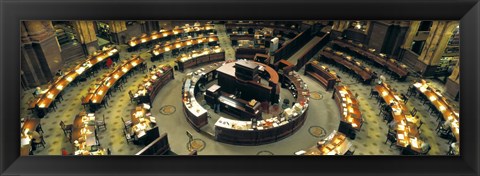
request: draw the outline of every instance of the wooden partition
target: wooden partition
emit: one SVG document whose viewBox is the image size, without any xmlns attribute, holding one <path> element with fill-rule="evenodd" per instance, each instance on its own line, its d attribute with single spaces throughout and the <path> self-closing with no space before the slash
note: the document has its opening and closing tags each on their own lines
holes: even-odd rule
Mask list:
<svg viewBox="0 0 480 176">
<path fill-rule="evenodd" d="M 311 40 L 312 37 L 311 32 L 311 28 L 310 28 L 306 30 L 297 35 L 296 37 L 289 41 L 288 41 L 282 46 L 277 50 L 275 51 L 273 55 L 275 56 L 275 62 L 279 61 L 281 59 L 287 59 L 291 56 Z"/>
<path fill-rule="evenodd" d="M 154 140 L 146 146 L 141 150 L 134 155 L 162 155 L 170 151 L 169 140 L 168 142 L 168 137 L 167 133 L 165 133 L 163 134 Z"/>
<path fill-rule="evenodd" d="M 294 68 L 296 71 L 300 70 L 307 62 L 309 62 L 312 57 L 317 53 L 329 42 L 329 38 L 330 34 L 328 33 L 323 33 L 323 35 L 320 41 L 314 45 L 313 45 L 309 48 L 305 50 L 304 51 L 304 52 L 298 59 L 296 64 Z"/>
</svg>

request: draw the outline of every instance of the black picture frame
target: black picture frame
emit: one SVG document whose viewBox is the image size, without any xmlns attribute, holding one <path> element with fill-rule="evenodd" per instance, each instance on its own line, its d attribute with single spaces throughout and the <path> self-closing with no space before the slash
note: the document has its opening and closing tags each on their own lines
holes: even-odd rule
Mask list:
<svg viewBox="0 0 480 176">
<path fill-rule="evenodd" d="M 0 115 L 0 174 L 7 175 L 143 175 L 270 175 L 387 175 L 479 175 L 479 110 L 478 97 L 479 84 L 480 2 L 476 0 L 330 0 L 323 1 L 305 0 L 196 0 L 159 1 L 141 0 L 118 0 L 114 1 L 102 0 L 97 1 L 87 0 L 2 0 L 0 6 L 1 19 L 0 70 Z M 431 20 L 460 20 L 461 50 L 461 111 L 461 156 L 430 156 L 418 157 L 396 156 L 355 156 L 351 157 L 337 156 L 317 157 L 279 156 L 207 156 L 203 157 L 191 156 L 160 157 L 156 156 L 118 156 L 96 157 L 43 156 L 19 157 L 19 140 L 20 86 L 20 20 L 148 20 L 230 20 L 234 19 L 255 20 Z"/>
</svg>

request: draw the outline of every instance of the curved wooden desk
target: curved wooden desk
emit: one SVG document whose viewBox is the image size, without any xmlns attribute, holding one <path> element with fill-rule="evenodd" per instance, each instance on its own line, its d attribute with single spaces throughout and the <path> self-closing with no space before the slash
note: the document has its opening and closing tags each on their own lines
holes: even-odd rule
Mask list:
<svg viewBox="0 0 480 176">
<path fill-rule="evenodd" d="M 215 28 L 213 24 L 207 24 L 203 26 L 188 26 L 190 27 L 182 26 L 182 28 L 167 30 L 154 31 L 150 34 L 149 35 L 145 34 L 140 35 L 142 36 L 137 37 L 133 37 L 127 42 L 129 46 L 128 51 L 133 51 L 137 49 L 143 44 L 150 43 L 163 39 L 168 38 L 179 35 L 193 32 L 198 33 L 211 31 Z"/>
<path fill-rule="evenodd" d="M 224 64 L 230 62 L 228 61 L 224 62 L 219 62 L 205 66 L 199 69 L 192 73 L 187 74 L 187 78 L 184 83 L 182 89 L 182 94 L 183 110 L 188 122 L 198 131 L 200 131 L 200 128 L 208 124 L 207 118 L 208 114 L 207 115 L 207 110 L 202 107 L 197 101 L 195 97 L 199 90 L 199 83 L 205 84 L 215 79 L 216 75 L 216 71 L 215 70 Z"/>
<path fill-rule="evenodd" d="M 247 121 L 235 120 L 224 118 L 220 118 L 215 125 L 215 137 L 217 141 L 233 144 L 242 145 L 260 145 L 275 142 L 285 138 L 293 134 L 301 128 L 305 121 L 308 108 L 309 94 L 309 90 L 305 88 L 305 86 L 298 74 L 294 73 L 291 75 L 287 74 L 282 76 L 285 77 L 283 84 L 292 85 L 294 88 L 294 97 L 296 97 L 296 102 L 294 106 L 283 111 L 269 119 L 257 121 L 257 124 L 252 126 L 252 121 Z"/>
<path fill-rule="evenodd" d="M 327 48 L 321 51 L 320 54 L 326 58 L 332 60 L 337 63 L 342 65 L 348 69 L 351 70 L 359 76 L 361 77 L 364 83 L 368 83 L 372 80 L 374 75 L 372 70 L 370 68 L 363 66 L 360 62 L 356 61 L 350 56 L 345 56 L 343 52 L 334 51 L 330 48 L 327 47 Z"/>
<path fill-rule="evenodd" d="M 287 108 L 285 111 L 278 114 L 276 118 L 258 121 L 255 129 L 251 129 L 251 122 L 221 118 L 215 125 L 215 137 L 217 141 L 228 143 L 242 145 L 259 145 L 274 142 L 284 138 L 296 132 L 303 124 L 306 118 L 309 98 L 309 92 L 297 73 L 283 75 L 285 84 L 293 86 L 297 103 L 291 108 Z M 205 84 L 216 79 L 216 69 L 230 62 L 220 62 L 203 67 L 194 72 L 187 75 L 187 79 L 184 84 L 183 91 L 183 108 L 188 122 L 198 131 L 209 122 L 207 120 L 208 112 L 197 101 L 195 97 L 199 89 L 199 83 Z M 269 82 L 278 82 L 280 79 L 277 74 L 271 74 Z M 269 67 L 265 67 L 265 73 L 276 72 Z M 233 126 L 224 124 L 223 122 L 230 124 L 237 124 Z M 267 66 L 266 65 L 258 63 L 263 66 Z"/>
<path fill-rule="evenodd" d="M 82 104 L 98 105 L 102 102 L 107 93 L 114 84 L 123 76 L 127 74 L 127 73 L 143 63 L 145 60 L 141 58 L 137 56 L 137 57 L 132 58 L 116 68 L 111 72 L 107 74 L 106 75 L 101 81 L 94 89 L 90 89 L 88 93 L 82 101 Z"/>
<path fill-rule="evenodd" d="M 337 82 L 340 82 L 340 79 L 337 77 L 335 72 L 331 71 L 325 66 L 320 66 L 317 61 L 312 61 L 314 62 L 310 62 L 305 66 L 305 70 L 304 74 L 306 75 L 310 75 L 311 76 L 318 81 L 324 86 L 327 91 L 333 89 L 333 88 Z"/>
<path fill-rule="evenodd" d="M 47 91 L 38 98 L 33 101 L 29 104 L 29 109 L 36 109 L 38 117 L 43 117 L 46 113 L 48 108 L 52 105 L 53 101 L 57 98 L 66 87 L 78 77 L 88 72 L 97 65 L 108 58 L 119 58 L 119 50 L 114 47 L 108 48 L 104 47 L 100 53 L 93 55 L 89 56 L 87 60 L 76 66 L 72 69 L 68 71 L 62 76 L 58 77 L 58 79 L 48 86 Z"/>
<path fill-rule="evenodd" d="M 74 120 L 73 126 L 72 128 L 71 139 L 74 144 L 73 147 L 74 147 L 75 155 L 81 155 L 84 153 L 90 153 L 87 151 L 90 151 L 89 147 L 91 147 L 97 145 L 96 131 L 95 126 L 95 116 L 91 114 L 83 113 L 79 113 L 81 114 L 77 114 Z"/>
<path fill-rule="evenodd" d="M 208 37 L 200 37 L 181 41 L 177 41 L 172 43 L 167 43 L 160 45 L 155 45 L 151 52 L 152 56 L 153 57 L 157 57 L 161 56 L 165 53 L 170 51 L 182 49 L 182 48 L 197 45 L 203 44 L 208 42 L 209 43 L 217 42 L 219 40 L 217 35 L 212 35 Z"/>
<path fill-rule="evenodd" d="M 323 144 L 318 144 L 310 148 L 305 151 L 304 155 L 345 155 L 352 145 L 352 143 L 348 140 L 344 134 L 340 132 L 334 131 L 325 139 L 319 142 Z"/>
<path fill-rule="evenodd" d="M 218 46 L 214 46 L 216 47 L 206 48 L 205 47 L 203 51 L 195 51 L 195 50 L 187 54 L 183 54 L 176 59 L 176 61 L 178 64 L 178 70 L 183 72 L 185 69 L 201 65 L 207 63 L 216 62 L 225 60 L 225 51 L 221 48 Z"/>
<path fill-rule="evenodd" d="M 452 131 L 452 132 L 458 143 L 460 140 L 460 128 L 459 124 L 460 118 L 459 114 L 447 103 L 445 98 L 434 88 L 433 87 L 428 85 L 424 80 L 423 80 L 413 84 L 413 85 L 419 93 L 423 94 L 428 100 L 440 113 L 445 121 L 450 120 L 452 120 L 450 127 Z"/>
<path fill-rule="evenodd" d="M 143 82 L 139 85 L 137 91 L 133 92 L 133 97 L 139 99 L 139 103 L 147 103 L 151 105 L 152 105 L 155 98 L 159 91 L 168 83 L 172 80 L 174 79 L 174 75 L 172 66 L 167 65 L 158 65 L 157 69 L 150 71 L 146 76 L 145 74 Z"/>
<path fill-rule="evenodd" d="M 383 83 L 380 85 L 376 85 L 375 89 L 387 104 L 392 109 L 391 113 L 396 124 L 395 130 L 397 134 L 397 141 L 396 145 L 405 148 L 408 146 L 413 150 L 417 152 L 421 152 L 421 145 L 423 141 L 420 140 L 420 134 L 417 128 L 417 120 L 411 115 L 403 101 L 387 84 Z"/>
<path fill-rule="evenodd" d="M 388 58 L 384 54 L 375 52 L 375 49 L 369 48 L 360 43 L 357 43 L 350 40 L 347 41 L 339 39 L 334 39 L 332 43 L 343 48 L 346 48 L 372 61 L 386 69 L 391 71 L 395 73 L 399 78 L 400 79 L 405 79 L 408 75 L 409 73 L 407 69 L 406 65 L 402 64 L 397 61 L 393 59 L 386 59 Z"/>
</svg>

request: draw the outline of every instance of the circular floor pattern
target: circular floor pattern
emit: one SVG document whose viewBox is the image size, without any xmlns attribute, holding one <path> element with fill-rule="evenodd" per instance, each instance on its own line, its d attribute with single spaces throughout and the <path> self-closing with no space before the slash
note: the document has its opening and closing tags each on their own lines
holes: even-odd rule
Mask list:
<svg viewBox="0 0 480 176">
<path fill-rule="evenodd" d="M 324 97 L 323 96 L 320 92 L 316 91 L 312 91 L 314 92 L 310 92 L 310 98 L 312 98 L 314 100 L 320 100 Z"/>
<path fill-rule="evenodd" d="M 274 155 L 274 153 L 270 151 L 264 150 L 262 151 L 260 151 L 256 154 L 259 155 Z"/>
<path fill-rule="evenodd" d="M 323 128 L 319 126 L 311 126 L 309 129 L 309 133 L 313 136 L 318 138 L 322 138 L 322 137 L 326 136 L 326 130 Z"/>
<path fill-rule="evenodd" d="M 176 109 L 175 106 L 171 105 L 166 105 L 160 108 L 160 113 L 164 115 L 169 115 L 174 113 L 175 111 L 176 113 Z"/>
<path fill-rule="evenodd" d="M 191 151 L 196 150 L 198 152 L 202 151 L 205 147 L 206 145 L 205 141 L 204 141 L 201 139 L 193 139 L 193 140 L 187 143 L 187 151 L 188 149 L 191 153 Z"/>
</svg>

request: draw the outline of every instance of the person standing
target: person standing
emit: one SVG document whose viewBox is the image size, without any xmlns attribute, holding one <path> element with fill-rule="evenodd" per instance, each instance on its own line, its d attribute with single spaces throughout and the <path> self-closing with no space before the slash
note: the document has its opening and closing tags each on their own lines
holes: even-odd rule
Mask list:
<svg viewBox="0 0 480 176">
<path fill-rule="evenodd" d="M 63 147 L 61 151 L 62 155 L 62 156 L 66 156 L 69 155 L 67 150 L 64 148 Z"/>
<path fill-rule="evenodd" d="M 108 68 L 110 68 L 113 63 L 112 59 L 110 58 L 108 58 L 106 62 L 107 69 Z"/>
<path fill-rule="evenodd" d="M 217 113 L 218 113 L 219 110 L 220 112 L 220 103 L 219 99 L 220 95 L 220 91 L 218 91 L 215 93 L 214 106 L 214 112 Z"/>
<path fill-rule="evenodd" d="M 27 133 L 30 137 L 32 140 L 32 151 L 36 150 L 36 144 L 42 143 L 41 135 L 38 132 L 34 131 L 28 131 L 28 133 Z"/>
</svg>

